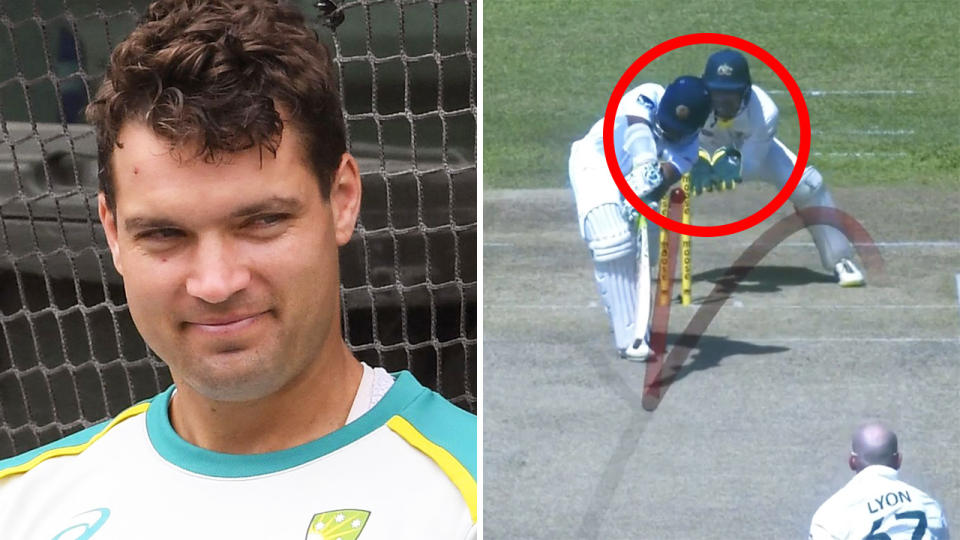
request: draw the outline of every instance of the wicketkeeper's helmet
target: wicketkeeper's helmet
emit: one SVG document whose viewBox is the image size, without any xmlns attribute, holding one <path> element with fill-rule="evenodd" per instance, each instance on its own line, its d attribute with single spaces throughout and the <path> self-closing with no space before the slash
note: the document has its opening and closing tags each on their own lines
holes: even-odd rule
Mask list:
<svg viewBox="0 0 960 540">
<path fill-rule="evenodd" d="M 696 134 L 705 122 L 711 111 L 711 103 L 708 89 L 700 78 L 692 76 L 680 76 L 666 88 L 657 108 L 655 116 L 657 129 L 662 137 L 669 141 L 679 141 Z"/>
<path fill-rule="evenodd" d="M 740 92 L 742 104 L 746 104 L 750 96 L 751 78 L 746 58 L 738 50 L 726 49 L 714 53 L 709 57 L 702 77 L 707 87 L 712 91 L 725 91 Z"/>
</svg>

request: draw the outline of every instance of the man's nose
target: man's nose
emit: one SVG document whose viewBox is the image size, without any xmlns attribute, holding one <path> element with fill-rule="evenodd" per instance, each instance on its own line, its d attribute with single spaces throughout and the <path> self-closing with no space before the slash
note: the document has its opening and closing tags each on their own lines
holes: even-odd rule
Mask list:
<svg viewBox="0 0 960 540">
<path fill-rule="evenodd" d="M 238 256 L 230 242 L 221 238 L 210 238 L 202 240 L 197 246 L 192 269 L 186 283 L 187 291 L 190 295 L 212 304 L 221 303 L 248 286 L 250 279 L 250 271 Z"/>
</svg>

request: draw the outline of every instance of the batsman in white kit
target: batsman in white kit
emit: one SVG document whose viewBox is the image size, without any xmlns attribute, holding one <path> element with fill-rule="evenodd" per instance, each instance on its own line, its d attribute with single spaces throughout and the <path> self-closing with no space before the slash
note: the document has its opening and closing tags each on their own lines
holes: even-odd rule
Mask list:
<svg viewBox="0 0 960 540">
<path fill-rule="evenodd" d="M 821 505 L 812 518 L 809 535 L 810 540 L 848 539 L 853 540 L 949 540 L 948 524 L 940 504 L 926 493 L 898 478 L 903 456 L 898 452 L 896 435 L 880 422 L 868 422 L 859 427 L 852 437 L 852 449 L 848 461 L 849 466 L 856 474 L 847 484 Z"/>
<path fill-rule="evenodd" d="M 712 158 L 712 163 L 724 163 L 723 155 L 734 155 L 739 164 L 739 171 L 744 181 L 764 181 L 779 190 L 787 183 L 796 162 L 796 156 L 776 136 L 779 110 L 766 92 L 752 83 L 747 60 L 740 52 L 728 49 L 716 52 L 709 57 L 702 77 L 711 94 L 712 110 L 700 134 L 699 144 Z M 853 261 L 853 249 L 846 236 L 836 228 L 826 225 L 813 225 L 808 228 L 820 255 L 822 265 L 835 276 L 841 287 L 855 287 L 865 285 L 863 273 Z M 814 207 L 837 208 L 819 170 L 808 165 L 790 199 L 797 209 Z M 693 174 L 693 189 L 698 192 L 731 186 L 733 182 L 741 179 L 729 174 L 711 175 Z M 711 164 L 702 162 L 702 157 L 696 168 L 709 168 Z M 731 182 L 725 186 L 717 183 Z"/>
<path fill-rule="evenodd" d="M 604 306 L 610 318 L 617 350 L 628 359 L 645 360 L 649 354 L 650 288 L 650 256 L 656 257 L 657 249 L 650 243 L 659 236 L 658 228 L 639 218 L 638 212 L 623 198 L 610 173 L 604 155 L 601 117 L 583 138 L 573 143 L 569 163 L 569 177 L 575 198 L 581 235 L 591 252 L 595 267 L 595 277 Z M 666 87 L 651 83 L 643 84 L 626 92 L 620 102 L 613 123 L 613 143 L 620 168 L 634 193 L 653 207 L 668 187 L 676 182 L 691 169 L 698 156 L 698 135 L 710 111 L 709 92 L 700 77 L 682 76 Z M 638 299 L 638 283 L 644 296 Z M 638 269 L 638 246 L 642 254 Z"/>
</svg>

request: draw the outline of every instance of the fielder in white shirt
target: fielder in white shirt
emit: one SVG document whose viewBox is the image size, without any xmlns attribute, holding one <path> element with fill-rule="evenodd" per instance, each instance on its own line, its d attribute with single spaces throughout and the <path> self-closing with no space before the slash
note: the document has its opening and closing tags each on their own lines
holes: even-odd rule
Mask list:
<svg viewBox="0 0 960 540">
<path fill-rule="evenodd" d="M 585 136 L 572 144 L 569 162 L 569 177 L 576 204 L 581 235 L 590 249 L 595 268 L 595 279 L 613 329 L 615 345 L 622 356 L 645 360 L 648 350 L 645 345 L 639 349 L 633 346 L 637 279 L 637 212 L 624 199 L 610 174 L 604 155 L 601 117 Z M 697 158 L 697 135 L 709 112 L 709 92 L 698 77 L 685 76 L 678 78 L 665 89 L 656 83 L 643 84 L 625 93 L 619 104 L 613 126 L 613 145 L 621 171 L 635 193 L 653 207 L 665 190 L 691 169 Z M 660 233 L 651 222 L 647 238 L 655 241 Z M 652 241 L 649 252 L 654 260 L 658 251 Z"/>
<path fill-rule="evenodd" d="M 881 423 L 869 422 L 859 427 L 853 436 L 849 467 L 857 473 L 847 484 L 820 506 L 812 518 L 809 540 L 949 540 L 947 520 L 940 505 L 926 493 L 900 480 L 897 475 L 903 458 L 898 452 L 896 435 Z"/>
<path fill-rule="evenodd" d="M 752 83 L 747 60 L 740 52 L 728 49 L 716 52 L 709 57 L 702 77 L 711 94 L 712 110 L 701 132 L 699 142 L 702 149 L 716 162 L 723 162 L 721 155 L 729 149 L 736 150 L 740 174 L 734 178 L 721 173 L 719 178 L 712 178 L 713 183 L 740 181 L 763 181 L 780 191 L 788 180 L 796 162 L 796 156 L 776 136 L 779 110 L 766 92 Z M 813 225 L 808 228 L 818 250 L 823 267 L 834 274 L 840 286 L 849 287 L 862 286 L 865 282 L 863 274 L 852 259 L 854 250 L 843 233 L 829 225 Z M 837 208 L 819 170 L 808 165 L 790 200 L 799 209 L 814 207 Z M 720 187 L 702 184 L 711 180 L 702 175 L 694 175 L 693 180 L 698 191 Z"/>
<path fill-rule="evenodd" d="M 271 0 L 162 0 L 152 3 L 136 28 L 113 52 L 105 79 L 86 115 L 97 130 L 101 169 L 98 210 L 114 265 L 122 276 L 130 314 L 145 342 L 168 365 L 174 385 L 156 397 L 125 410 L 115 418 L 28 453 L 0 462 L 0 537 L 4 540 L 281 540 L 470 539 L 476 537 L 476 418 L 421 385 L 410 373 L 389 374 L 360 363 L 342 338 L 338 249 L 353 237 L 363 188 L 355 159 L 348 153 L 338 86 L 329 53 L 293 4 Z"/>
</svg>

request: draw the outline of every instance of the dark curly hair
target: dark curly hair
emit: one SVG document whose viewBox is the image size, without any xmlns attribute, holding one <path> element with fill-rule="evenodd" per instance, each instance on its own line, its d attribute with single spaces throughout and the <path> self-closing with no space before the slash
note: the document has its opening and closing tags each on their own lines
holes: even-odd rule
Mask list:
<svg viewBox="0 0 960 540">
<path fill-rule="evenodd" d="M 332 177 L 346 148 L 344 123 L 329 51 L 306 24 L 301 11 L 283 0 L 161 0 L 152 3 L 134 31 L 113 50 L 103 83 L 86 110 L 87 120 L 97 128 L 100 187 L 112 212 L 116 211 L 115 189 L 111 160 L 114 148 L 123 146 L 117 135 L 126 121 L 142 122 L 170 144 L 171 152 L 180 150 L 187 144 L 197 147 L 196 155 L 190 157 L 216 163 L 226 154 L 258 147 L 276 154 L 284 127 L 277 107 L 282 108 L 303 142 L 303 156 L 318 178 L 322 195 L 329 198 Z"/>
</svg>

